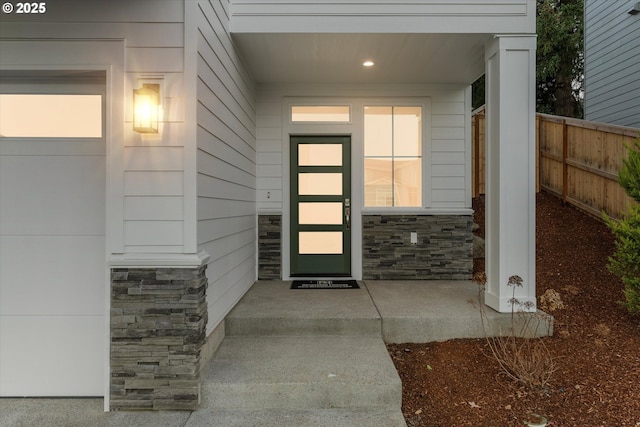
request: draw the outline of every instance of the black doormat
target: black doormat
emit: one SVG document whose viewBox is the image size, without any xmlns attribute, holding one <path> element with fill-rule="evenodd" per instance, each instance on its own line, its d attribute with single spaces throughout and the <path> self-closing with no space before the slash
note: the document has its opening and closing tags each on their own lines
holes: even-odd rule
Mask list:
<svg viewBox="0 0 640 427">
<path fill-rule="evenodd" d="M 359 285 L 358 285 L 356 280 L 294 280 L 291 286 L 291 289 L 359 289 Z"/>
</svg>

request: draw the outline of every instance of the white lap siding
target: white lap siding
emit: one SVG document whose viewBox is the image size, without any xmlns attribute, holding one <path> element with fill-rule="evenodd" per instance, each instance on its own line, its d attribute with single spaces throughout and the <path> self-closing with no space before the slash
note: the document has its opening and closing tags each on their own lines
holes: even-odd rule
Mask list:
<svg viewBox="0 0 640 427">
<path fill-rule="evenodd" d="M 198 248 L 211 255 L 207 271 L 208 283 L 207 297 L 209 317 L 207 333 L 212 331 L 254 282 L 256 278 L 256 215 L 255 192 L 256 184 L 255 85 L 236 52 L 228 31 L 229 5 L 227 0 L 198 1 L 194 11 L 197 31 L 195 35 L 197 80 L 195 89 L 197 98 L 195 112 L 197 119 L 197 230 Z"/>
</svg>

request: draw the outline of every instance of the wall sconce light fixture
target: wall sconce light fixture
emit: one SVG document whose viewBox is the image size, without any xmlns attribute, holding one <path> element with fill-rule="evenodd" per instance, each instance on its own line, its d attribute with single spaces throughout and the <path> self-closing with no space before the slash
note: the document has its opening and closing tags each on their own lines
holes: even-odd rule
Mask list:
<svg viewBox="0 0 640 427">
<path fill-rule="evenodd" d="M 639 2 L 634 5 L 634 6 L 627 14 L 636 15 L 640 13 L 640 2 Z"/>
<path fill-rule="evenodd" d="M 158 134 L 158 128 L 160 109 L 160 84 L 143 84 L 140 89 L 134 89 L 133 98 L 133 130 L 140 133 L 149 133 Z"/>
</svg>

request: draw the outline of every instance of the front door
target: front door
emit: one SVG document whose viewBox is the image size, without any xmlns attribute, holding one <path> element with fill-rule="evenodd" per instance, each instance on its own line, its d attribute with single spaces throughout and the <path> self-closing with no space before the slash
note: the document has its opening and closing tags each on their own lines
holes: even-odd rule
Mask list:
<svg viewBox="0 0 640 427">
<path fill-rule="evenodd" d="M 291 156 L 290 211 L 291 225 L 290 271 L 291 276 L 351 276 L 351 211 L 350 136 L 292 136 L 290 140 Z"/>
</svg>

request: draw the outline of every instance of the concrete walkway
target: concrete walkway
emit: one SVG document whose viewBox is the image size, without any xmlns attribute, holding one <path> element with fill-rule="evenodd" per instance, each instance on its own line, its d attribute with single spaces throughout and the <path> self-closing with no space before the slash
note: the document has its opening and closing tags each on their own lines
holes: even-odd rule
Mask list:
<svg viewBox="0 0 640 427">
<path fill-rule="evenodd" d="M 478 288 L 470 282 L 430 281 L 360 281 L 361 290 L 290 290 L 288 282 L 256 282 L 225 321 L 226 338 L 203 373 L 202 382 L 203 402 L 195 412 L 102 412 L 103 399 L 0 399 L 0 427 L 27 426 L 232 426 L 315 426 L 319 427 L 348 426 L 405 426 L 401 411 L 401 385 L 384 343 L 443 341 L 454 338 L 472 338 L 484 336 L 477 304 Z M 511 322 L 511 314 L 499 314 L 487 308 L 487 317 L 492 331 L 506 330 Z M 543 335 L 552 331 L 546 325 L 537 332 Z"/>
</svg>

